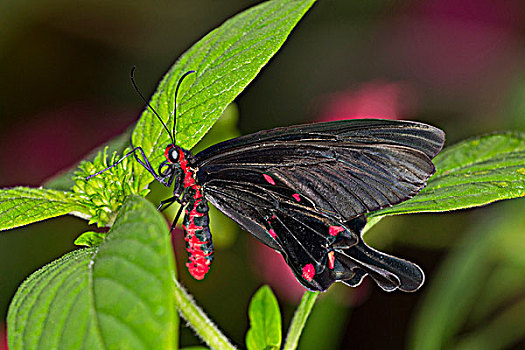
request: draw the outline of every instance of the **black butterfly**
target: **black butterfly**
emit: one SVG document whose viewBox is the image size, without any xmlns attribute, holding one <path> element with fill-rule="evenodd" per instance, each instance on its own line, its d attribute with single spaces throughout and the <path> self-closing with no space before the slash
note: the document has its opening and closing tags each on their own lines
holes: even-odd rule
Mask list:
<svg viewBox="0 0 525 350">
<path fill-rule="evenodd" d="M 183 223 L 189 256 L 188 269 L 196 279 L 203 279 L 214 256 L 208 217 L 208 201 L 265 244 L 282 254 L 299 282 L 309 290 L 324 291 L 337 280 L 351 286 L 358 286 L 367 274 L 384 290 L 416 291 L 425 280 L 422 270 L 415 264 L 377 251 L 365 245 L 360 233 L 366 223 L 366 213 L 402 202 L 419 193 L 435 170 L 431 160 L 442 148 L 444 141 L 444 132 L 432 126 L 417 122 L 372 119 L 338 121 L 278 128 L 240 137 L 216 144 L 195 155 L 176 145 L 174 134 L 162 123 L 173 141 L 165 150 L 166 160 L 155 170 L 139 146 L 130 153 L 160 182 L 166 186 L 174 186 L 172 197 L 161 202 L 160 210 L 177 201 L 185 211 Z M 182 81 L 189 71 L 180 80 L 176 90 L 176 95 Z"/>
</svg>

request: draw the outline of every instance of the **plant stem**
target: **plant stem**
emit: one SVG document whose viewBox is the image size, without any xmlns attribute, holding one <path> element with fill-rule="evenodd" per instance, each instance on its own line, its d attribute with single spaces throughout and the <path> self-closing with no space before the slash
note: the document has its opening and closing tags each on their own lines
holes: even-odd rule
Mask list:
<svg viewBox="0 0 525 350">
<path fill-rule="evenodd" d="M 195 302 L 193 298 L 174 277 L 175 287 L 175 299 L 180 316 L 186 320 L 188 324 L 203 341 L 212 349 L 236 349 L 236 347 L 230 343 L 229 339 L 226 337 Z"/>
<path fill-rule="evenodd" d="M 320 292 L 314 292 L 306 291 L 303 296 L 300 304 L 295 313 L 291 322 L 283 350 L 292 350 L 296 349 L 298 344 L 299 338 L 305 325 L 307 319 Z"/>
</svg>

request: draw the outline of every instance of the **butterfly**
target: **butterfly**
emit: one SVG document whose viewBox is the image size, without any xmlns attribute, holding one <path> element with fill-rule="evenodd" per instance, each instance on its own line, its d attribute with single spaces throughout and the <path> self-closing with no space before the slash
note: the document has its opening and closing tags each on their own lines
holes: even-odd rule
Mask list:
<svg viewBox="0 0 525 350">
<path fill-rule="evenodd" d="M 130 153 L 162 184 L 173 188 L 173 196 L 161 202 L 159 211 L 176 202 L 182 204 L 171 228 L 184 210 L 183 227 L 189 260 L 186 265 L 191 275 L 199 280 L 204 278 L 213 259 L 213 247 L 208 215 L 208 201 L 260 241 L 281 254 L 300 283 L 309 290 L 325 291 L 334 281 L 357 287 L 368 274 L 384 291 L 400 290 L 408 292 L 417 290 L 424 283 L 424 273 L 416 264 L 378 251 L 370 247 L 363 241 L 361 233 L 366 223 L 366 213 L 400 203 L 416 195 L 435 171 L 432 160 L 442 148 L 446 136 L 442 130 L 420 122 L 376 119 L 356 119 L 277 128 L 239 137 L 216 144 L 194 155 L 175 143 L 175 126 L 170 130 L 141 94 L 143 99 L 154 112 L 170 136 L 171 141 L 165 149 L 165 160 L 155 170 L 140 147 L 134 147 Z M 176 97 L 183 79 L 194 71 L 189 71 L 180 78 L 175 93 Z"/>
</svg>

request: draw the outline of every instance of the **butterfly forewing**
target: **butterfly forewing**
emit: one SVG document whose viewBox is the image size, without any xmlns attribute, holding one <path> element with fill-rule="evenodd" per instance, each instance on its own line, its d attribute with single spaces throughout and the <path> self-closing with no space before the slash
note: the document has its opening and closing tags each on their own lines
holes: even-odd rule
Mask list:
<svg viewBox="0 0 525 350">
<path fill-rule="evenodd" d="M 427 157 L 432 158 L 441 150 L 444 140 L 444 133 L 439 129 L 429 125 L 417 122 L 376 119 L 356 119 L 276 128 L 262 131 L 221 142 L 206 149 L 196 155 L 197 161 L 203 165 L 209 162 L 212 163 L 216 157 L 220 158 L 224 156 L 225 152 L 251 148 L 265 148 L 272 145 L 272 142 L 277 141 L 289 142 L 298 141 L 304 142 L 310 140 L 321 143 L 332 141 L 351 141 L 356 144 L 367 145 L 390 144 L 408 147 L 423 152 Z"/>
<path fill-rule="evenodd" d="M 246 171 L 255 169 L 279 180 L 293 190 L 305 193 L 322 210 L 336 212 L 339 217 L 347 221 L 371 211 L 396 204 L 411 197 L 424 187 L 428 178 L 435 170 L 431 160 L 443 144 L 444 136 L 441 130 L 421 123 L 377 120 L 351 120 L 329 123 L 323 123 L 270 130 L 227 141 L 208 148 L 195 156 L 198 180 L 203 186 L 217 178 L 251 182 Z"/>
</svg>

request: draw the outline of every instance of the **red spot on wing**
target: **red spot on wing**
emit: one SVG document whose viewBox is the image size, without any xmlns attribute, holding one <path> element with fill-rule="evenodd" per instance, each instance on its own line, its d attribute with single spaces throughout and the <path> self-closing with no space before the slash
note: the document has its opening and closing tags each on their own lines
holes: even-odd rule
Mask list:
<svg viewBox="0 0 525 350">
<path fill-rule="evenodd" d="M 266 174 L 263 174 L 264 179 L 269 183 L 272 185 L 275 185 L 275 182 L 272 177 Z"/>
<path fill-rule="evenodd" d="M 270 228 L 269 233 L 272 237 L 272 238 L 276 239 L 277 236 L 274 230 L 272 228 L 271 230 Z"/>
<path fill-rule="evenodd" d="M 330 226 L 329 229 L 329 234 L 333 236 L 335 236 L 339 233 L 345 230 L 344 227 L 340 226 Z"/>
<path fill-rule="evenodd" d="M 334 251 L 330 251 L 328 254 L 328 258 L 329 266 L 330 269 L 334 269 L 335 265 L 335 255 Z"/>
<path fill-rule="evenodd" d="M 299 194 L 296 193 L 292 195 L 294 199 L 298 202 L 302 201 L 301 200 L 301 198 Z"/>
<path fill-rule="evenodd" d="M 308 264 L 303 267 L 303 271 L 302 275 L 304 279 L 308 281 L 312 281 L 312 280 L 315 275 L 315 269 L 312 263 Z"/>
</svg>

